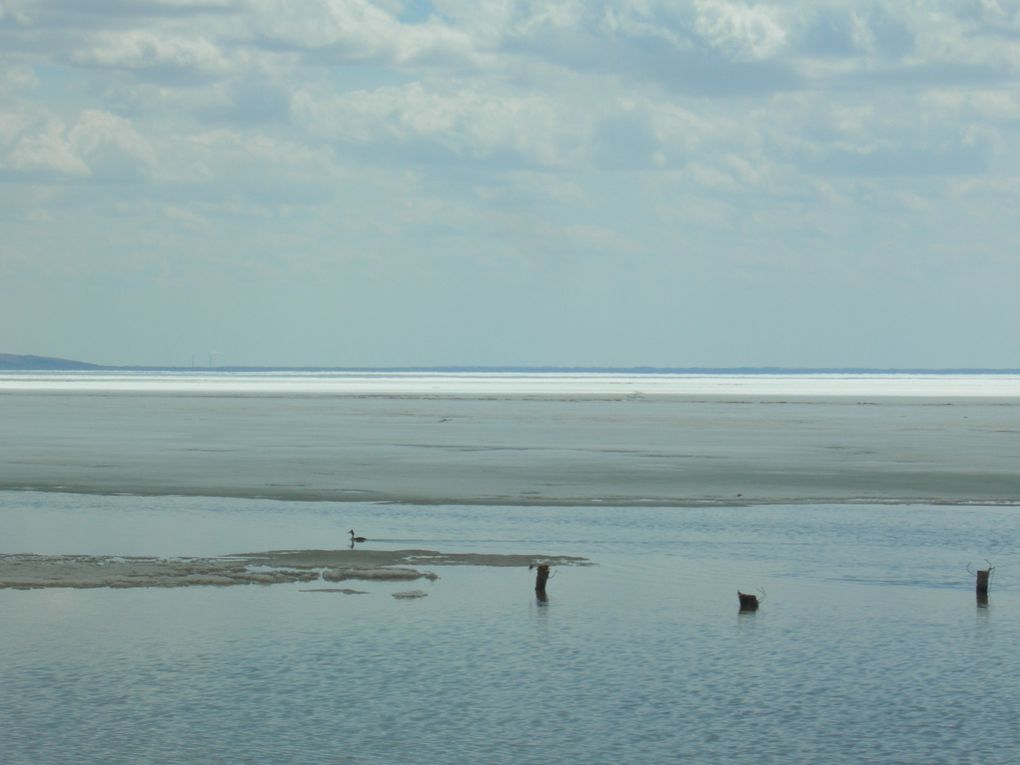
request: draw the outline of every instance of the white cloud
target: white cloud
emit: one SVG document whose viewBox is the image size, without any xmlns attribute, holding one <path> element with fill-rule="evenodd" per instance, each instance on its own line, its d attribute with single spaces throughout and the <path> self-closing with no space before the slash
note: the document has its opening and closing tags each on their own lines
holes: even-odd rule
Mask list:
<svg viewBox="0 0 1020 765">
<path fill-rule="evenodd" d="M 32 172 L 45 171 L 73 177 L 84 177 L 91 174 L 89 167 L 75 151 L 67 137 L 66 126 L 60 121 L 55 119 L 48 122 L 44 129 L 34 134 L 22 137 L 14 147 L 8 161 L 9 166 L 15 170 Z"/>
<path fill-rule="evenodd" d="M 45 172 L 73 178 L 97 177 L 123 180 L 140 178 L 150 173 L 156 163 L 155 154 L 148 142 L 135 129 L 128 120 L 100 110 L 85 110 L 78 117 L 75 123 L 69 126 L 59 119 L 50 117 L 43 125 L 19 125 L 20 136 L 16 140 L 6 163 L 9 168 L 25 172 Z"/>
<path fill-rule="evenodd" d="M 250 29 L 258 39 L 309 51 L 329 50 L 334 64 L 345 61 L 385 61 L 400 64 L 423 59 L 447 57 L 458 60 L 470 59 L 474 54 L 474 43 L 464 31 L 436 21 L 418 24 L 402 24 L 393 14 L 377 4 L 361 0 L 307 0 L 301 4 L 300 12 L 295 13 L 293 4 L 284 0 L 249 0 L 254 13 L 250 20 Z M 318 60 L 323 64 L 330 63 L 330 56 Z"/>
<path fill-rule="evenodd" d="M 505 274 L 521 262 L 520 284 L 544 267 L 583 278 L 598 250 L 598 284 L 654 284 L 671 295 L 670 277 L 695 259 L 704 281 L 697 295 L 742 311 L 718 285 L 753 261 L 753 273 L 786 290 L 821 262 L 847 274 L 864 251 L 894 274 L 899 251 L 966 254 L 968 242 L 979 242 L 983 252 L 1015 252 L 1020 145 L 1020 17 L 1015 2 L 975 0 L 885 3 L 850 0 L 562 0 L 437 0 L 430 7 L 393 0 L 95 0 L 0 1 L 0 167 L 4 235 L 12 252 L 59 252 L 61 232 L 43 220 L 76 220 L 82 271 L 112 269 L 138 249 L 189 267 L 215 256 L 222 265 L 221 293 L 239 288 L 228 277 L 241 262 L 252 284 L 266 266 L 300 286 L 290 253 L 313 274 L 331 274 L 355 299 L 396 288 L 414 310 L 428 311 L 412 273 L 428 274 L 439 261 L 453 284 L 462 266 L 485 257 L 486 267 L 471 272 L 480 301 L 514 302 L 486 269 Z M 346 263 L 380 263 L 369 278 Z M 262 294 L 276 295 L 277 284 L 266 279 Z"/>
<path fill-rule="evenodd" d="M 14 111 L 9 111 L 5 112 L 0 112 L 0 146 L 9 148 L 22 137 L 31 121 L 28 116 Z"/>
<path fill-rule="evenodd" d="M 0 0 L 0 22 L 4 22 L 8 21 L 19 24 L 24 24 L 29 22 L 30 18 L 29 12 L 31 0 Z"/>
<path fill-rule="evenodd" d="M 306 89 L 295 95 L 294 112 L 315 134 L 334 140 L 356 143 L 425 141 L 459 156 L 481 157 L 510 151 L 528 161 L 551 165 L 561 164 L 575 150 L 586 129 L 585 124 L 561 104 L 542 94 L 499 94 L 472 86 L 461 90 L 438 91 L 429 89 L 419 82 L 399 87 L 388 87 L 333 96 Z"/>
<path fill-rule="evenodd" d="M 144 8 L 154 6 L 171 9 L 192 9 L 201 11 L 205 11 L 211 9 L 228 9 L 237 7 L 239 4 L 239 0 L 132 0 L 132 3 Z"/>
<path fill-rule="evenodd" d="M 131 30 L 124 32 L 107 32 L 99 35 L 91 49 L 76 51 L 71 57 L 76 63 L 104 67 L 143 70 L 166 67 L 176 69 L 215 73 L 223 73 L 229 69 L 229 62 L 215 43 L 203 37 L 170 36 L 147 30 Z"/>
<path fill-rule="evenodd" d="M 696 17 L 695 29 L 713 45 L 721 49 L 737 61 L 751 61 L 767 59 L 779 53 L 785 45 L 787 36 L 777 11 L 768 6 L 748 3 L 741 0 L 695 0 Z"/>
<path fill-rule="evenodd" d="M 1010 90 L 952 90 L 938 89 L 927 93 L 922 100 L 924 105 L 943 119 L 972 119 L 996 123 L 1011 123 L 1020 120 L 1020 95 Z"/>
<path fill-rule="evenodd" d="M 94 173 L 104 176 L 131 177 L 148 174 L 157 165 L 156 155 L 149 143 L 127 119 L 99 110 L 85 110 L 78 121 L 68 132 L 69 143 L 78 155 L 86 158 Z"/>
<path fill-rule="evenodd" d="M 293 5 L 285 0 L 251 0 L 251 6 L 255 12 L 253 21 L 257 30 L 271 39 L 309 48 L 337 45 L 346 46 L 354 56 L 371 57 L 381 48 L 390 48 L 393 44 L 393 38 L 400 25 L 390 13 L 364 0 L 309 0 L 301 5 L 300 12 L 295 13 Z"/>
<path fill-rule="evenodd" d="M 13 65 L 15 66 L 4 67 L 0 72 L 0 94 L 10 97 L 30 90 L 38 85 L 38 79 L 30 67 Z"/>
</svg>

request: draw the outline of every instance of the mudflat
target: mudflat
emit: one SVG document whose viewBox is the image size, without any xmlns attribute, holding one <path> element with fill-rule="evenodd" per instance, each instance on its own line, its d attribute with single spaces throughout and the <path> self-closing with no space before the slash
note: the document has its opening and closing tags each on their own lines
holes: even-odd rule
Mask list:
<svg viewBox="0 0 1020 765">
<path fill-rule="evenodd" d="M 181 587 L 203 585 L 275 584 L 293 582 L 338 582 L 353 581 L 400 582 L 439 578 L 434 572 L 407 567 L 464 565 L 508 567 L 526 567 L 537 561 L 553 565 L 584 564 L 585 558 L 566 556 L 445 553 L 428 550 L 352 550 L 293 550 L 246 553 L 217 557 L 164 558 L 135 556 L 0 554 L 0 589 L 90 588 Z"/>
<path fill-rule="evenodd" d="M 197 394 L 176 392 L 57 392 L 5 391 L 0 395 L 3 459 L 0 463 L 0 490 L 260 497 L 291 500 L 384 501 L 414 504 L 667 505 L 876 502 L 977 503 L 1014 502 L 1020 497 L 1020 400 L 1014 398 L 793 396 L 570 396 Z"/>
</svg>

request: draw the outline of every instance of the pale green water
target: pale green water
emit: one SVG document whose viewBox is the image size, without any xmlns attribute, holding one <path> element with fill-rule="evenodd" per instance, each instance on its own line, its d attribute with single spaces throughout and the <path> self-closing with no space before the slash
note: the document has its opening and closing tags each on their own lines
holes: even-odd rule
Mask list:
<svg viewBox="0 0 1020 765">
<path fill-rule="evenodd" d="M 156 530 L 145 552 L 203 553 L 320 545 L 354 525 L 386 540 L 370 545 L 480 551 L 536 551 L 587 555 L 597 566 L 560 568 L 550 582 L 548 605 L 536 603 L 528 570 L 440 566 L 425 599 L 401 603 L 389 596 L 402 585 L 365 583 L 362 596 L 303 593 L 302 586 L 120 590 L 0 591 L 5 636 L 0 667 L 0 758 L 9 763 L 475 763 L 480 762 L 1013 763 L 1020 723 L 1016 637 L 1020 632 L 1020 525 L 1012 508 L 805 506 L 698 509 L 641 508 L 425 507 L 285 503 L 232 499 L 103 497 L 1 493 L 0 529 L 8 549 L 99 552 L 139 551 L 141 529 Z M 977 607 L 966 563 L 996 563 L 989 607 Z M 768 593 L 758 614 L 737 614 L 736 589 Z"/>
</svg>

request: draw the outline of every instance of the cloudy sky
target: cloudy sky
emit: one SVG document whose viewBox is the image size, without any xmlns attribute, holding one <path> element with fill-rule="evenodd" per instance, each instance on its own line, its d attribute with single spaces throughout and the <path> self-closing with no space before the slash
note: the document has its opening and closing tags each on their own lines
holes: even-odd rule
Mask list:
<svg viewBox="0 0 1020 765">
<path fill-rule="evenodd" d="M 363 366 L 482 365 L 1020 367 L 1020 4 L 1015 0 L 784 0 L 547 0 L 0 0 L 0 352 L 61 356 L 103 363 Z"/>
</svg>

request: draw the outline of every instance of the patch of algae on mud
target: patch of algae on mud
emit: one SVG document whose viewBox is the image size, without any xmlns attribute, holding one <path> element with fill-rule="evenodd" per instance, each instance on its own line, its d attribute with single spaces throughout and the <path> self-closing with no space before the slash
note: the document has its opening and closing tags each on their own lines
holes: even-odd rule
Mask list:
<svg viewBox="0 0 1020 765">
<path fill-rule="evenodd" d="M 587 559 L 569 556 L 449 554 L 426 550 L 292 550 L 245 553 L 214 558 L 170 558 L 70 555 L 0 554 L 0 589 L 181 587 L 194 586 L 220 586 L 323 581 L 338 582 L 350 580 L 403 582 L 421 579 L 436 580 L 438 575 L 406 566 L 438 565 L 527 566 L 538 561 L 555 565 L 586 565 Z"/>
</svg>

